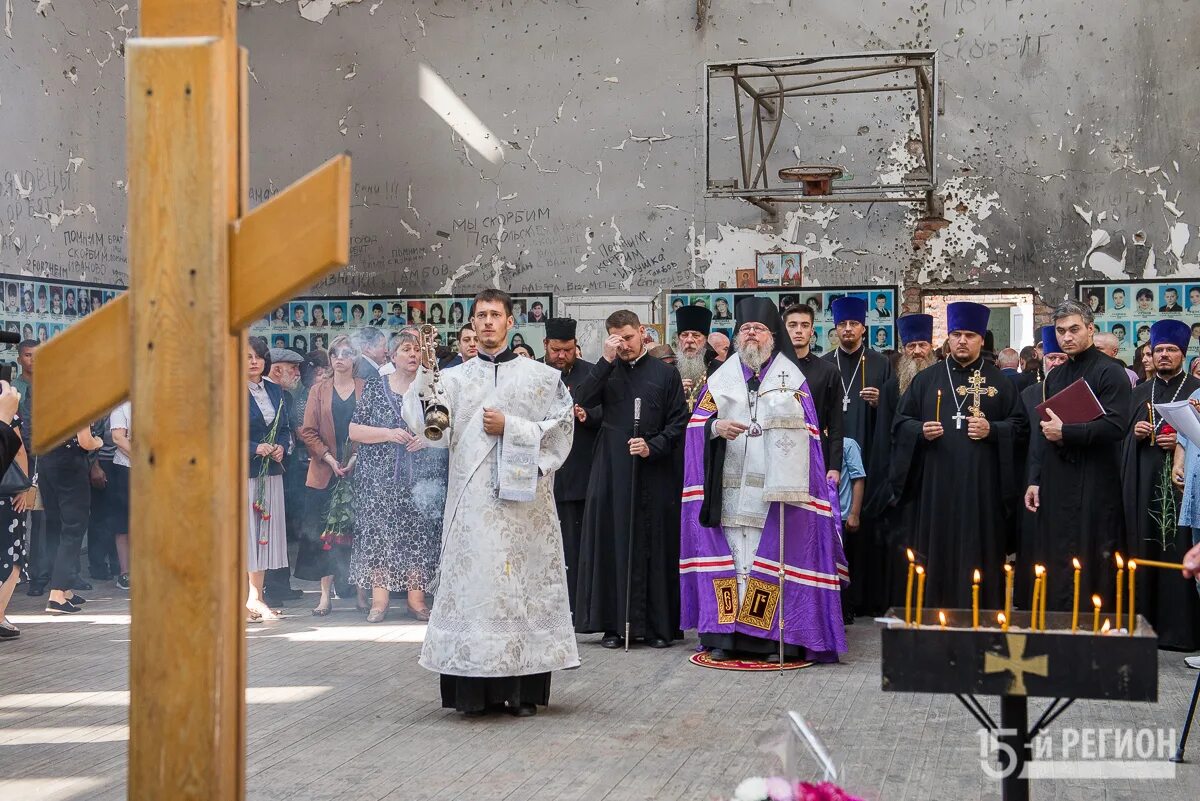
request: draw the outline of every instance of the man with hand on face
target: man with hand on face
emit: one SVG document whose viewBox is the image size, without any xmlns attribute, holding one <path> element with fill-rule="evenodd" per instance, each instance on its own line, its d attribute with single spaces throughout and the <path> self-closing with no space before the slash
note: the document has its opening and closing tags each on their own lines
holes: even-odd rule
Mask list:
<svg viewBox="0 0 1200 801">
<path fill-rule="evenodd" d="M 689 414 L 694 409 L 700 390 L 709 376 L 722 363 L 714 361 L 707 364 L 708 340 L 713 315 L 708 309 L 693 305 L 680 307 L 675 311 L 676 323 L 676 365 L 681 377 L 686 399 L 691 400 L 688 409 Z"/>
<path fill-rule="evenodd" d="M 810 391 L 821 433 L 822 454 L 827 471 L 827 479 L 835 486 L 839 483 L 843 460 L 843 418 L 838 373 L 835 367 L 812 352 L 814 332 L 814 313 L 810 305 L 798 304 L 789 307 L 783 311 L 783 322 L 792 347 L 791 355 L 784 346 L 779 350 L 800 368 Z"/>
<path fill-rule="evenodd" d="M 681 378 L 676 368 L 646 354 L 644 329 L 634 311 L 620 310 L 607 317 L 603 356 L 590 376 L 575 387 L 575 403 L 582 406 L 602 405 L 604 422 L 595 448 L 582 534 L 575 616 L 577 633 L 603 633 L 603 647 L 621 648 L 627 613 L 632 639 L 645 639 L 651 647 L 664 648 L 682 636 L 679 630 L 679 551 L 681 475 L 677 467 L 677 451 L 689 418 Z M 634 400 L 642 400 L 639 435 L 633 435 Z M 637 487 L 632 486 L 632 458 L 640 459 Z M 630 603 L 626 611 L 627 577 L 631 574 Z M 627 561 L 632 537 L 633 563 Z M 632 507 L 634 531 L 629 530 Z"/>
<path fill-rule="evenodd" d="M 569 457 L 555 474 L 554 495 L 563 541 L 570 605 L 574 609 L 577 582 L 580 544 L 595 441 L 603 420 L 603 409 L 598 405 L 587 408 L 574 404 L 574 438 Z M 568 391 L 573 395 L 577 387 L 595 368 L 594 364 L 579 358 L 576 336 L 577 321 L 570 318 L 551 318 L 546 321 L 545 364 L 561 372 L 561 378 Z"/>
<path fill-rule="evenodd" d="M 459 331 L 457 343 L 457 354 L 444 365 L 441 369 L 448 369 L 462 364 L 476 357 L 477 353 L 477 337 L 471 324 L 462 325 Z"/>
<path fill-rule="evenodd" d="M 478 338 L 478 356 L 433 380 L 434 366 L 423 352 L 422 365 L 403 399 L 403 419 L 410 432 L 424 432 L 427 406 L 437 403 L 449 411 L 449 425 L 436 441 L 419 436 L 429 447 L 449 448 L 450 456 L 439 580 L 421 652 L 420 665 L 441 675 L 442 706 L 481 716 L 502 704 L 511 715 L 530 716 L 549 701 L 551 672 L 580 665 L 569 606 L 561 533 L 554 505 L 552 473 L 567 460 L 573 437 L 573 404 L 557 370 L 531 359 L 518 357 L 506 344 L 514 322 L 511 296 L 494 288 L 476 294 L 471 318 Z"/>
<path fill-rule="evenodd" d="M 1113 555 L 1124 540 L 1120 472 L 1122 444 L 1129 426 L 1132 392 L 1122 365 L 1094 348 L 1095 323 L 1091 310 L 1079 301 L 1069 300 L 1057 305 L 1053 317 L 1058 345 L 1069 358 L 1047 375 L 1043 384 L 1048 399 L 1082 378 L 1103 407 L 1101 416 L 1089 422 L 1065 423 L 1052 411 L 1047 409 L 1047 420 L 1031 421 L 1032 432 L 1028 485 L 1025 496 L 1025 508 L 1037 513 L 1036 562 L 1045 566 L 1051 575 L 1072 576 L 1072 558 L 1078 558 L 1082 565 L 1081 597 L 1112 592 L 1115 568 Z M 1059 611 L 1071 609 L 1073 586 L 1070 581 L 1049 582 L 1048 609 Z"/>
<path fill-rule="evenodd" d="M 930 608 L 941 607 L 968 608 L 972 602 L 970 576 L 975 568 L 987 576 L 1002 576 L 1011 516 L 1021 489 L 1013 457 L 1017 440 L 1026 436 L 1028 426 L 1015 389 L 1000 369 L 982 355 L 990 308 L 982 304 L 957 301 L 946 306 L 951 352 L 943 364 L 919 372 L 901 399 L 894 424 L 897 444 L 915 442 L 912 454 L 903 454 L 915 479 L 905 488 L 902 503 L 911 505 L 912 548 L 923 558 L 927 573 L 926 601 Z M 983 608 L 998 608 L 1003 602 L 1002 582 L 991 581 L 983 583 Z"/>
<path fill-rule="evenodd" d="M 1175 486 L 1162 484 L 1163 471 L 1172 469 L 1178 436 L 1153 405 L 1187 400 L 1200 384 L 1185 368 L 1185 355 L 1191 337 L 1189 325 L 1179 320 L 1160 320 L 1151 327 L 1154 376 L 1133 389 L 1128 434 L 1125 438 L 1122 465 L 1123 496 L 1127 542 L 1118 549 L 1126 556 L 1173 562 L 1192 545 L 1191 527 L 1178 525 L 1178 515 L 1174 512 Z M 1192 588 L 1168 571 L 1138 570 L 1137 610 L 1144 614 L 1157 633 L 1161 648 L 1185 651 L 1200 651 L 1200 601 Z"/>
<path fill-rule="evenodd" d="M 853 296 L 843 296 L 830 303 L 838 345 L 822 358 L 836 367 L 839 373 L 837 387 L 844 416 L 843 437 L 856 441 L 862 454 L 868 487 L 872 485 L 873 470 L 880 469 L 874 465 L 872 452 L 876 429 L 880 390 L 893 375 L 888 358 L 869 348 L 865 342 L 867 308 L 864 299 Z M 866 516 L 861 520 L 859 532 L 846 543 L 846 554 L 849 560 L 851 585 L 842 602 L 848 624 L 855 614 L 883 614 L 888 605 L 882 578 L 886 569 L 884 556 L 876 546 L 873 520 Z"/>
</svg>

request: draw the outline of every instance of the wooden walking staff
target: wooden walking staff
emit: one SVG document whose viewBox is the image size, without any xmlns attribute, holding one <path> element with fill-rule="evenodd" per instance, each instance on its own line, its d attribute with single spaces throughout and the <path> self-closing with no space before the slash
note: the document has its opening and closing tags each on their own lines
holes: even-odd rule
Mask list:
<svg viewBox="0 0 1200 801">
<path fill-rule="evenodd" d="M 126 398 L 132 399 L 137 431 L 131 459 L 132 617 L 131 627 L 128 798 L 182 801 L 236 801 L 244 796 L 246 531 L 248 520 L 247 414 L 244 329 L 276 304 L 296 295 L 349 258 L 350 159 L 340 155 L 254 211 L 248 210 L 247 55 L 236 46 L 236 0 L 141 0 L 138 38 L 127 41 L 126 90 L 130 290 L 40 348 L 33 406 L 35 451 L 44 452 Z M 202 376 L 202 391 L 179 379 L 185 373 Z"/>
</svg>

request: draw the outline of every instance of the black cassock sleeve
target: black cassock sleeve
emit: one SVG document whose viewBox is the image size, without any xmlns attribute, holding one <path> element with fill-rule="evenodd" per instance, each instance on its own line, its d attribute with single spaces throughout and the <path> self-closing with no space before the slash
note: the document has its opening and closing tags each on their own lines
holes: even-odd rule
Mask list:
<svg viewBox="0 0 1200 801">
<path fill-rule="evenodd" d="M 1021 483 L 1023 477 L 1018 475 L 1017 454 L 1017 442 L 1029 436 L 1029 424 L 1021 399 L 1014 389 L 1009 389 L 1011 401 L 1009 405 L 1008 416 L 1002 420 L 989 421 L 990 425 L 988 440 L 996 443 L 1000 465 L 1001 495 L 1007 506 L 1013 504 L 1023 495 L 1025 488 Z"/>
<path fill-rule="evenodd" d="M 825 450 L 824 454 L 827 470 L 842 470 L 844 452 L 843 435 L 843 418 L 838 391 L 833 380 L 834 376 L 831 371 L 829 378 L 824 383 L 823 396 L 817 406 L 819 412 L 824 412 L 827 418 L 818 421 L 824 425 L 826 435 L 824 440 Z"/>
<path fill-rule="evenodd" d="M 1088 423 L 1064 424 L 1062 428 L 1062 443 L 1068 446 L 1085 446 L 1102 443 L 1114 443 L 1123 439 L 1128 429 L 1132 402 L 1132 391 L 1129 380 L 1122 367 L 1114 361 L 1091 368 L 1085 377 L 1104 409 L 1103 416 Z"/>
<path fill-rule="evenodd" d="M 615 361 L 611 362 L 601 358 L 587 376 L 582 379 L 575 387 L 573 393 L 575 403 L 585 408 L 601 404 L 604 389 L 615 365 Z"/>
<path fill-rule="evenodd" d="M 662 430 L 647 439 L 647 444 L 650 450 L 649 460 L 654 460 L 671 455 L 682 442 L 690 416 L 690 411 L 687 406 L 682 386 L 682 381 L 677 372 L 672 369 L 666 379 L 663 389 L 664 417 Z"/>
<path fill-rule="evenodd" d="M 903 495 L 908 478 L 916 464 L 918 452 L 924 442 L 923 423 L 919 393 L 924 382 L 917 381 L 899 400 L 890 427 L 891 442 L 886 481 L 880 483 L 874 503 L 882 508 L 896 505 Z M 889 430 L 881 428 L 877 432 L 877 436 L 889 437 Z M 888 386 L 898 392 L 898 385 L 889 382 Z M 880 408 L 884 408 L 884 399 L 880 398 Z"/>
</svg>

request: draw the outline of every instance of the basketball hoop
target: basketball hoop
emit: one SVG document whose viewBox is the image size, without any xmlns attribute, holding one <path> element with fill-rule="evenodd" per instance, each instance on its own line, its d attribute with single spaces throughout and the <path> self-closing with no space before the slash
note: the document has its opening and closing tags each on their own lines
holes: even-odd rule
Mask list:
<svg viewBox="0 0 1200 801">
<path fill-rule="evenodd" d="M 782 168 L 778 174 L 780 180 L 787 182 L 799 183 L 803 184 L 803 195 L 808 196 L 825 196 L 830 194 L 833 181 L 840 178 L 844 175 L 844 169 L 838 166 L 830 165 L 802 165 Z"/>
</svg>

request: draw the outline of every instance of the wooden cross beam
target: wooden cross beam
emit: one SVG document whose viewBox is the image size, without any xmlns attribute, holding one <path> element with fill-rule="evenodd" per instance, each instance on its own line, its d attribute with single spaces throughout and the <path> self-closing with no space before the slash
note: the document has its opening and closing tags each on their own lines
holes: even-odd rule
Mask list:
<svg viewBox="0 0 1200 801">
<path fill-rule="evenodd" d="M 220 801 L 244 797 L 245 697 L 244 614 L 248 510 L 246 350 L 244 329 L 258 316 L 348 261 L 350 158 L 338 156 L 253 212 L 248 212 L 246 55 L 236 45 L 236 0 L 141 0 L 139 37 L 128 42 L 126 82 L 131 290 L 38 349 L 33 402 L 33 447 L 40 452 L 52 447 L 127 397 L 133 402 L 131 494 L 132 614 L 129 798 Z"/>
</svg>

